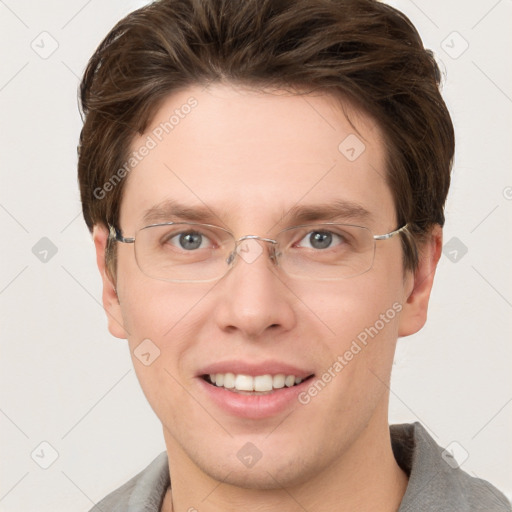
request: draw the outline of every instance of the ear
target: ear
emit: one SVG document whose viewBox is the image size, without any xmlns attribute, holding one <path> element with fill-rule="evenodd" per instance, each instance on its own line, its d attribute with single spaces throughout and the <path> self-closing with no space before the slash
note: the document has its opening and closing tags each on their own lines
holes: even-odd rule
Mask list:
<svg viewBox="0 0 512 512">
<path fill-rule="evenodd" d="M 103 307 L 107 315 L 109 332 L 115 337 L 123 339 L 127 339 L 127 333 L 124 328 L 122 312 L 115 285 L 105 265 L 105 256 L 108 237 L 109 233 L 106 227 L 101 225 L 95 225 L 93 231 L 93 238 L 96 250 L 96 256 L 97 264 L 102 280 L 103 285 L 102 298 Z"/>
<path fill-rule="evenodd" d="M 399 330 L 399 337 L 407 336 L 418 332 L 424 325 L 426 321 L 429 300 L 435 273 L 442 249 L 442 229 L 440 225 L 435 225 L 430 232 L 419 251 L 419 263 L 417 269 L 406 278 L 406 297 L 400 317 Z"/>
</svg>

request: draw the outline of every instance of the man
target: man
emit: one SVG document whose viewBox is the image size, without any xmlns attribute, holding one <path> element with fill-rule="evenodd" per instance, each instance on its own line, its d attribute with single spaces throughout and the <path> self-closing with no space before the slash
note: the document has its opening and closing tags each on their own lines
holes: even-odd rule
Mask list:
<svg viewBox="0 0 512 512">
<path fill-rule="evenodd" d="M 443 209 L 449 185 L 454 148 L 453 126 L 439 91 L 439 70 L 411 23 L 399 12 L 375 1 L 287 0 L 161 0 L 129 15 L 112 30 L 91 59 L 80 89 L 85 120 L 79 148 L 79 176 L 85 221 L 93 233 L 103 285 L 103 300 L 112 335 L 128 340 L 137 376 L 150 404 L 161 421 L 167 450 L 150 466 L 99 503 L 93 510 L 154 511 L 304 510 L 311 511 L 492 511 L 511 510 L 503 494 L 486 482 L 473 478 L 442 458 L 440 449 L 420 424 L 388 426 L 389 379 L 397 338 L 417 332 L 425 323 L 430 292 L 442 244 Z"/>
</svg>

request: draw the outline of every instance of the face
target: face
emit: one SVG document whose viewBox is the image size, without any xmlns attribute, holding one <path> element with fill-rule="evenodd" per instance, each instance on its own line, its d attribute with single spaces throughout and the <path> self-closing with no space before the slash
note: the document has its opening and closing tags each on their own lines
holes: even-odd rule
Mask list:
<svg viewBox="0 0 512 512">
<path fill-rule="evenodd" d="M 403 271 L 400 237 L 377 242 L 373 267 L 366 273 L 344 280 L 317 281 L 288 276 L 269 257 L 269 245 L 261 242 L 261 254 L 254 259 L 238 256 L 230 272 L 214 282 L 180 283 L 155 280 L 142 273 L 135 259 L 133 244 L 118 243 L 117 298 L 106 280 L 104 298 L 112 334 L 128 339 L 137 376 L 149 402 L 162 423 L 170 460 L 224 482 L 255 488 L 270 488 L 309 482 L 354 456 L 373 440 L 387 437 L 387 387 L 397 338 L 421 328 L 429 293 L 415 288 L 415 276 Z M 384 234 L 397 228 L 392 195 L 385 181 L 385 153 L 381 131 L 371 119 L 325 94 L 299 96 L 281 92 L 271 93 L 218 85 L 203 89 L 193 87 L 170 96 L 160 108 L 147 132 L 132 142 L 134 152 L 147 143 L 149 137 L 156 142 L 128 176 L 122 201 L 119 227 L 126 238 L 149 223 L 144 217 L 150 211 L 158 221 L 191 221 L 161 207 L 172 200 L 193 209 L 204 209 L 210 216 L 203 221 L 229 229 L 237 239 L 248 234 L 272 238 L 282 229 L 299 224 L 296 209 L 344 203 L 352 205 L 337 218 L 327 215 L 313 222 L 344 222 L 368 227 L 375 234 Z M 228 374 L 252 376 L 270 375 L 274 390 L 265 394 L 236 392 L 208 382 L 204 375 Z M 95 230 L 99 266 L 103 258 L 105 231 Z M 288 375 L 303 381 L 290 387 L 278 383 Z M 176 110 L 181 113 L 171 130 L 165 124 Z M 194 108 L 183 108 L 194 97 Z M 151 355 L 139 360 L 141 350 Z"/>
</svg>

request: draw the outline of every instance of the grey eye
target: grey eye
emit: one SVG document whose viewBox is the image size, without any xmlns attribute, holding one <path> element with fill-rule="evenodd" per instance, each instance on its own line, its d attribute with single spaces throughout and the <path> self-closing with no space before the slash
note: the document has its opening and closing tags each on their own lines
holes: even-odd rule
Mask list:
<svg viewBox="0 0 512 512">
<path fill-rule="evenodd" d="M 344 242 L 344 238 L 338 234 L 328 231 L 311 231 L 299 242 L 298 246 L 303 247 L 320 250 L 331 248 L 336 243 L 339 245 Z"/>
<path fill-rule="evenodd" d="M 190 251 L 194 251 L 197 249 L 202 249 L 207 247 L 211 240 L 204 234 L 197 231 L 184 231 L 171 233 L 164 237 L 162 244 L 168 244 L 180 250 Z"/>
<path fill-rule="evenodd" d="M 327 232 L 314 232 L 309 235 L 309 240 L 312 247 L 316 249 L 324 249 L 330 246 L 332 242 L 332 234 Z"/>
<path fill-rule="evenodd" d="M 186 250 L 193 250 L 201 247 L 203 235 L 199 233 L 183 233 L 179 235 L 179 243 L 182 248 Z"/>
</svg>

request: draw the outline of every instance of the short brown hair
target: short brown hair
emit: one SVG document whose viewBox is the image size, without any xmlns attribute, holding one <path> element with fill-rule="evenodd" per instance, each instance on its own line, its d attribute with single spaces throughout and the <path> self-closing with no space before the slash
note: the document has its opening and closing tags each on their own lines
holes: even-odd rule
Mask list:
<svg viewBox="0 0 512 512">
<path fill-rule="evenodd" d="M 440 72 L 431 52 L 425 49 L 418 33 L 406 16 L 389 6 L 373 0 L 159 0 L 128 15 L 111 30 L 89 61 L 80 89 L 84 125 L 80 137 L 78 171 L 84 218 L 90 230 L 96 224 L 117 224 L 126 172 L 106 193 L 103 186 L 111 181 L 126 160 L 133 137 L 144 133 L 162 101 L 171 93 L 189 86 L 223 82 L 253 86 L 259 88 L 291 88 L 298 91 L 322 90 L 353 103 L 372 117 L 383 131 L 387 148 L 387 181 L 394 198 L 398 223 L 411 225 L 410 234 L 402 238 L 405 267 L 413 270 L 417 264 L 417 245 L 434 224 L 444 225 L 444 206 L 449 187 L 454 148 L 453 126 L 448 111 L 439 91 Z"/>
</svg>

